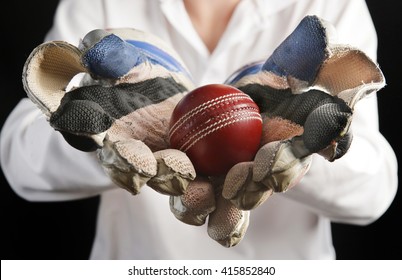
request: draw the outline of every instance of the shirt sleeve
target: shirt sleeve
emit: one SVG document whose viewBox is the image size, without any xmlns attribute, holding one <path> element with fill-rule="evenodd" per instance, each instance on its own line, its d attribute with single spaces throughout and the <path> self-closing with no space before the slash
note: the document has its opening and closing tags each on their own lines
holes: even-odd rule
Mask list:
<svg viewBox="0 0 402 280">
<path fill-rule="evenodd" d="M 353 133 L 353 139 L 351 147 L 344 157 L 331 163 L 320 156 L 314 155 L 310 170 L 299 184 L 285 194 L 289 198 L 302 203 L 319 215 L 323 215 L 336 222 L 364 225 L 372 222 L 379 218 L 388 208 L 394 199 L 398 185 L 397 172 L 397 162 L 395 154 L 391 146 L 379 131 L 377 100 L 377 96 L 374 94 L 360 101 L 356 106 L 351 129 Z M 376 60 L 377 40 L 374 26 L 365 2 L 360 0 L 344 1 L 345 5 L 335 24 L 338 34 L 338 41 L 354 46 L 366 52 L 372 59 Z"/>
<path fill-rule="evenodd" d="M 28 201 L 58 201 L 89 197 L 98 194 L 103 191 L 115 187 L 106 175 L 98 162 L 95 152 L 87 153 L 72 148 L 63 138 L 61 134 L 53 129 L 40 111 L 29 99 L 25 98 L 15 107 L 5 122 L 1 132 L 0 144 L 1 152 L 0 157 L 2 170 L 10 185 L 17 194 Z M 64 40 L 73 44 L 78 42 L 78 38 L 92 29 L 103 27 L 103 19 L 97 15 L 102 15 L 102 2 L 93 0 L 84 1 L 72 0 L 62 0 L 57 9 L 54 20 L 54 25 L 48 34 L 45 40 Z"/>
</svg>

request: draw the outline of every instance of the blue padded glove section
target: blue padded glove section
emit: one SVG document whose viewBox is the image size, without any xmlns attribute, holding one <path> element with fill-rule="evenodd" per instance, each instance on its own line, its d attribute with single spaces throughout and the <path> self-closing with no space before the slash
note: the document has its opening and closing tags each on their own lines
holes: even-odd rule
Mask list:
<svg viewBox="0 0 402 280">
<path fill-rule="evenodd" d="M 115 79 L 121 77 L 126 74 L 135 66 L 141 63 L 143 60 L 139 51 L 133 45 L 126 42 L 120 38 L 113 34 L 106 36 L 85 52 L 82 57 L 82 61 L 84 65 L 91 73 L 104 78 L 111 78 Z"/>
<path fill-rule="evenodd" d="M 292 76 L 298 79 L 312 83 L 315 79 L 319 69 L 326 57 L 327 53 L 327 40 L 325 28 L 319 18 L 315 16 L 306 16 L 296 28 L 278 47 L 266 62 L 263 67 L 263 70 L 269 71 L 281 76 Z"/>
</svg>

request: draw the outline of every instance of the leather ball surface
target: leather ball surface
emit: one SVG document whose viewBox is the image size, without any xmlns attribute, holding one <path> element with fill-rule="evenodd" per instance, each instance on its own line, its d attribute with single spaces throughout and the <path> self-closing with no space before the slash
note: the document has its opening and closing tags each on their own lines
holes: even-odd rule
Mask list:
<svg viewBox="0 0 402 280">
<path fill-rule="evenodd" d="M 197 173 L 204 175 L 213 176 L 224 174 L 234 165 L 240 162 L 252 161 L 260 145 L 262 130 L 262 121 L 258 106 L 247 94 L 231 86 L 220 84 L 210 84 L 198 88 L 188 93 L 175 107 L 170 122 L 169 138 L 171 147 L 185 152 L 192 162 Z"/>
</svg>

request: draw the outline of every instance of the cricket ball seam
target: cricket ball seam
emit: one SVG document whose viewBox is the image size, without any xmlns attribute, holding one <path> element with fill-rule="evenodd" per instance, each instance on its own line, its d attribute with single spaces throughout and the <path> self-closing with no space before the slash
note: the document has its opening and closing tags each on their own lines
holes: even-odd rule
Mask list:
<svg viewBox="0 0 402 280">
<path fill-rule="evenodd" d="M 191 118 L 192 118 L 198 114 L 209 108 L 213 106 L 218 106 L 218 105 L 228 101 L 236 101 L 244 99 L 252 100 L 250 101 L 254 102 L 249 96 L 243 93 L 237 93 L 233 92 L 235 93 L 229 93 L 219 97 L 215 98 L 204 103 L 194 108 L 182 116 L 171 128 L 169 132 L 169 137 L 170 137 L 178 130 Z"/>
<path fill-rule="evenodd" d="M 187 128 L 187 123 L 183 123 L 183 130 L 187 131 L 184 135 L 180 131 L 176 131 L 175 133 L 171 135 L 171 139 L 175 139 L 176 147 L 183 147 L 185 142 L 196 133 L 201 131 L 205 129 L 208 125 L 220 123 L 230 116 L 234 117 L 235 116 L 241 116 L 246 114 L 250 114 L 250 111 L 255 111 L 260 116 L 258 108 L 249 105 L 243 104 L 239 106 L 232 109 L 226 112 L 222 107 L 211 109 L 214 111 L 214 115 L 210 115 L 208 119 L 204 118 L 200 118 L 202 114 L 192 116 L 194 118 L 187 120 L 192 122 L 192 128 L 189 132 Z"/>
<path fill-rule="evenodd" d="M 242 112 L 235 114 L 231 115 L 212 124 L 208 126 L 194 134 L 188 137 L 184 144 L 180 146 L 179 150 L 186 152 L 193 146 L 198 142 L 210 134 L 230 125 L 239 122 L 251 120 L 258 120 L 262 122 L 261 115 L 257 112 Z M 192 131 L 196 131 L 196 129 Z"/>
</svg>

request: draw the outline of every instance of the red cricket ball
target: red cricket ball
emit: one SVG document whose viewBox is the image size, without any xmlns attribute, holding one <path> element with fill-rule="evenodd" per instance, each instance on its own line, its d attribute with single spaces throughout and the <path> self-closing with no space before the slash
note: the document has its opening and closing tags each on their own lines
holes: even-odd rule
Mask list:
<svg viewBox="0 0 402 280">
<path fill-rule="evenodd" d="M 197 173 L 210 176 L 222 175 L 228 171 L 231 167 L 240 162 L 249 161 L 253 159 L 260 145 L 262 130 L 262 121 L 258 106 L 249 96 L 238 89 L 231 86 L 220 84 L 210 84 L 196 89 L 187 94 L 175 107 L 170 122 L 169 138 L 171 147 L 185 152 L 192 162 Z"/>
</svg>

